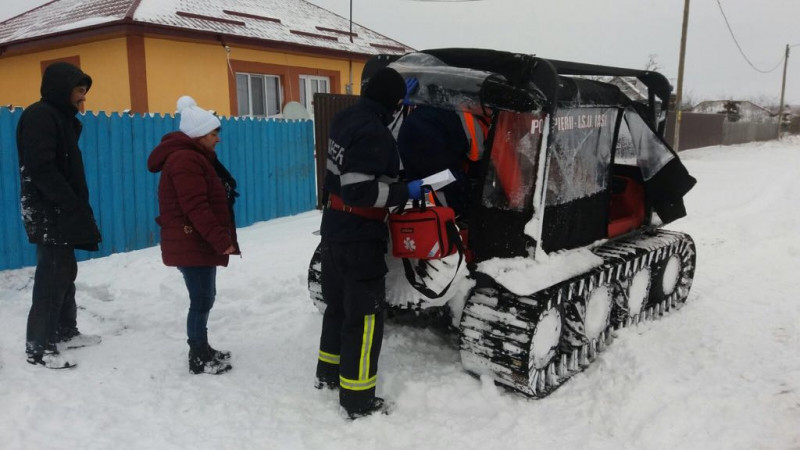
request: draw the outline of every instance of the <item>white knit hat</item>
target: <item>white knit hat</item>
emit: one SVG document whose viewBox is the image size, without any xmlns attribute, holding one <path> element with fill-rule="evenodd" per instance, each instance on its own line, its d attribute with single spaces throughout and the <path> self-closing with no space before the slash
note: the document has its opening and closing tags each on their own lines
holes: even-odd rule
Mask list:
<svg viewBox="0 0 800 450">
<path fill-rule="evenodd" d="M 181 96 L 177 102 L 177 109 L 181 116 L 179 128 L 183 133 L 192 138 L 196 138 L 204 136 L 214 130 L 221 127 L 221 122 L 214 114 L 197 106 L 196 100 L 189 96 Z"/>
</svg>

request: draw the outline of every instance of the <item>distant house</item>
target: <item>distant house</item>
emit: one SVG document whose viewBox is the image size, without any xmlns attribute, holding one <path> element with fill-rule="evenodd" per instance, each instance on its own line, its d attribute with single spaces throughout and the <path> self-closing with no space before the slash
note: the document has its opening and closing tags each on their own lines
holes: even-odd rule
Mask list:
<svg viewBox="0 0 800 450">
<path fill-rule="evenodd" d="M 792 134 L 800 134 L 800 106 L 796 105 L 790 105 L 786 104 L 783 113 L 783 118 L 782 129 Z M 778 114 L 777 107 L 773 113 L 777 116 Z"/>
<path fill-rule="evenodd" d="M 711 101 L 702 101 L 692 108 L 691 112 L 702 113 L 726 114 L 729 122 L 745 121 L 746 122 L 767 122 L 773 119 L 777 115 L 768 109 L 748 101 L 722 100 L 715 100 Z"/>
<path fill-rule="evenodd" d="M 800 117 L 800 105 L 792 105 L 786 104 L 783 110 L 784 121 L 788 121 L 796 117 Z M 776 116 L 778 115 L 779 111 L 779 107 L 775 107 L 770 109 L 771 113 Z"/>
<path fill-rule="evenodd" d="M 629 98 L 638 102 L 648 102 L 648 88 L 638 79 L 631 77 L 614 76 L 609 78 L 607 82 L 616 86 Z"/>
<path fill-rule="evenodd" d="M 360 75 L 366 61 L 377 53 L 404 54 L 412 48 L 357 24 L 350 24 L 349 20 L 302 0 L 55 0 L 0 23 L 0 105 L 26 105 L 38 100 L 41 75 L 47 65 L 56 61 L 71 61 L 93 77 L 94 81 L 86 106 L 89 110 L 173 113 L 177 97 L 184 94 L 192 95 L 200 105 L 222 115 L 245 116 L 273 116 L 281 114 L 287 102 L 296 100 L 310 109 L 314 92 L 359 93 Z"/>
</svg>

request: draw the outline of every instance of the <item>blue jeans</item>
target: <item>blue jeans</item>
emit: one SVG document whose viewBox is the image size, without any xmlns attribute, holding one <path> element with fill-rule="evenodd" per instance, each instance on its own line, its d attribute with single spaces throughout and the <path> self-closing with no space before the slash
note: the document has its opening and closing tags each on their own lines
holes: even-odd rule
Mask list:
<svg viewBox="0 0 800 450">
<path fill-rule="evenodd" d="M 201 267 L 178 267 L 184 278 L 190 299 L 190 305 L 187 317 L 187 341 L 190 347 L 202 347 L 208 344 L 207 333 L 207 325 L 210 311 L 214 304 L 216 292 L 215 282 L 216 266 L 203 266 Z"/>
</svg>

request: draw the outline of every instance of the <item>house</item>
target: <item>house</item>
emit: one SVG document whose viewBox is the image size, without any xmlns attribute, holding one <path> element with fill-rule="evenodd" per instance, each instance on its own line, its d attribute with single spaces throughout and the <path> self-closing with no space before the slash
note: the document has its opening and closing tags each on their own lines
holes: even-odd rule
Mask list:
<svg viewBox="0 0 800 450">
<path fill-rule="evenodd" d="M 748 101 L 722 100 L 713 100 L 700 102 L 692 108 L 691 112 L 701 113 L 726 114 L 728 122 L 736 122 L 741 120 L 745 122 L 755 122 L 760 123 L 773 121 L 776 114 L 768 109 Z"/>
<path fill-rule="evenodd" d="M 607 82 L 618 87 L 623 94 L 635 102 L 644 103 L 648 103 L 651 95 L 646 85 L 640 80 L 634 77 L 614 76 L 604 80 Z M 655 107 L 656 114 L 661 114 L 662 110 L 662 105 L 661 101 L 657 96 L 652 96 L 655 103 Z M 668 106 L 670 111 L 674 110 L 675 97 L 672 95 Z"/>
<path fill-rule="evenodd" d="M 783 110 L 782 119 L 782 130 L 794 134 L 800 134 L 800 106 L 786 104 Z M 779 109 L 777 107 L 772 110 L 773 114 L 778 115 Z"/>
<path fill-rule="evenodd" d="M 402 54 L 413 50 L 407 46 L 303 0 L 55 0 L 0 23 L 0 105 L 27 105 L 39 99 L 40 76 L 47 65 L 56 61 L 68 61 L 82 68 L 95 80 L 85 105 L 88 110 L 174 113 L 176 99 L 183 94 L 192 95 L 200 105 L 227 116 L 277 116 L 289 101 L 299 102 L 310 110 L 314 92 L 358 93 L 361 72 L 368 58 L 379 53 Z"/>
<path fill-rule="evenodd" d="M 638 102 L 648 102 L 648 88 L 639 80 L 632 77 L 613 76 L 606 80 L 605 81 L 616 86 L 629 98 Z"/>
</svg>

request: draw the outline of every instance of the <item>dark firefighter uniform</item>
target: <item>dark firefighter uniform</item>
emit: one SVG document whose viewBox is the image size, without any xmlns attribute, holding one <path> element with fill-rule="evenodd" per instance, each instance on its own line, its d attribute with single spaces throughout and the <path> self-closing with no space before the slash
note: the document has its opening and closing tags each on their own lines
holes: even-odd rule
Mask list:
<svg viewBox="0 0 800 450">
<path fill-rule="evenodd" d="M 387 126 L 405 93 L 405 84 L 402 77 L 393 69 L 382 69 L 371 77 L 358 103 L 336 115 L 331 124 L 324 186 L 328 197 L 321 224 L 322 246 L 322 295 L 327 305 L 322 326 L 317 374 L 318 387 L 340 387 L 340 403 L 352 418 L 378 410 L 383 401 L 375 397 L 378 363 L 383 333 L 383 305 L 385 301 L 385 276 L 387 269 L 384 258 L 387 245 L 388 232 L 385 222 L 388 207 L 406 204 L 409 195 L 406 183 L 398 182 L 400 163 L 394 139 Z"/>
</svg>

